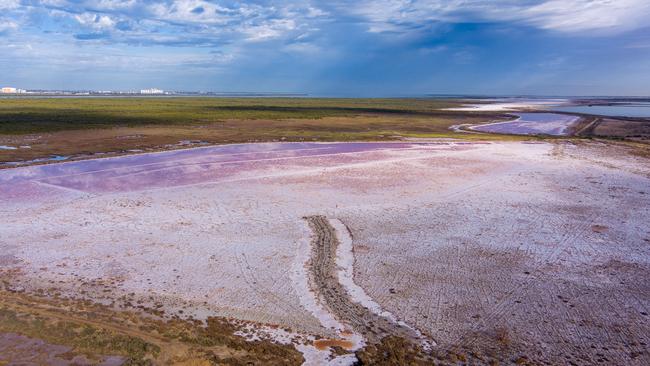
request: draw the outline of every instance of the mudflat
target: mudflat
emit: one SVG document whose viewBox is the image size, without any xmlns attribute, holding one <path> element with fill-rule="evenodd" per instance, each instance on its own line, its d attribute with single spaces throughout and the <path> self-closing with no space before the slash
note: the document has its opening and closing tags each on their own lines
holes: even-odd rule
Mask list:
<svg viewBox="0 0 650 366">
<path fill-rule="evenodd" d="M 0 170 L 1 269 L 4 310 L 20 314 L 30 313 L 21 303 L 66 303 L 71 313 L 88 314 L 72 304 L 87 301 L 115 314 L 147 314 L 162 337 L 146 339 L 136 355 L 144 360 L 160 359 L 170 328 L 202 336 L 204 324 L 213 324 L 210 343 L 190 342 L 197 337 L 173 338 L 179 353 L 165 360 L 252 359 L 257 345 L 280 355 L 273 363 L 331 363 L 374 362 L 388 349 L 415 363 L 497 362 L 594 364 L 601 362 L 646 365 L 650 360 L 648 349 L 650 290 L 646 280 L 650 274 L 650 161 L 628 146 L 585 141 L 525 142 L 474 142 L 445 140 L 422 142 L 241 144 Z M 118 360 L 132 357 L 118 348 L 97 347 L 97 359 Z M 0 321 L 3 338 L 15 343 L 13 322 Z M 136 316 L 111 332 L 117 334 L 148 321 Z M 50 337 L 50 342 L 79 350 L 79 345 L 66 345 L 64 337 Z M 214 329 L 226 329 L 217 346 Z M 369 327 L 361 327 L 358 319 L 369 319 Z M 130 338 L 144 337 L 144 333 L 128 332 Z M 251 346 L 245 350 L 235 338 Z"/>
</svg>

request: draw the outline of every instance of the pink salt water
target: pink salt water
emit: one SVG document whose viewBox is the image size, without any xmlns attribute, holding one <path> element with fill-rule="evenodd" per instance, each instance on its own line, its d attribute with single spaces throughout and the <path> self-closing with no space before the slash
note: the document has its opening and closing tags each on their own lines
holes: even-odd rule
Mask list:
<svg viewBox="0 0 650 366">
<path fill-rule="evenodd" d="M 231 181 L 246 177 L 246 173 L 255 170 L 272 167 L 277 174 L 281 176 L 283 167 L 289 165 L 302 165 L 307 168 L 315 166 L 325 167 L 348 162 L 362 161 L 371 158 L 367 153 L 377 152 L 388 149 L 408 149 L 428 144 L 392 142 L 377 142 L 375 143 L 272 143 L 227 145 L 124 156 L 0 170 L 0 199 L 7 200 L 28 199 L 69 194 L 102 194 L 116 192 L 136 191 L 159 188 L 190 185 L 210 182 Z"/>
</svg>

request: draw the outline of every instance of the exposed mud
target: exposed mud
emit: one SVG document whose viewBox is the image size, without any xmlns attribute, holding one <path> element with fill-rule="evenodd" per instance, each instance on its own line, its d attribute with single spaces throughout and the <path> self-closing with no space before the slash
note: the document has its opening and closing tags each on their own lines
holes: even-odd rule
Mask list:
<svg viewBox="0 0 650 366">
<path fill-rule="evenodd" d="M 418 343 L 420 337 L 415 331 L 371 311 L 359 303 L 354 302 L 343 285 L 339 282 L 338 267 L 336 261 L 339 242 L 334 229 L 325 216 L 310 216 L 305 217 L 314 233 L 312 244 L 312 251 L 310 271 L 310 281 L 322 302 L 337 319 L 364 336 L 369 343 L 377 343 L 383 338 L 390 335 L 400 336 Z"/>
</svg>

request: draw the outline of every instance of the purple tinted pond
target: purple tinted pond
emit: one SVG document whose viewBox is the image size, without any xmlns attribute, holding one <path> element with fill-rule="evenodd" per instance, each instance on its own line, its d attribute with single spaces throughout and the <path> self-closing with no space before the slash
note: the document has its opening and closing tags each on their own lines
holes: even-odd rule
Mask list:
<svg viewBox="0 0 650 366">
<path fill-rule="evenodd" d="M 61 189 L 71 192 L 91 193 L 95 194 L 156 188 L 222 181 L 236 178 L 247 172 L 262 168 L 280 168 L 295 164 L 303 165 L 316 164 L 326 166 L 356 158 L 355 153 L 378 151 L 386 149 L 397 149 L 410 148 L 418 145 L 413 143 L 270 143 L 227 145 L 124 156 L 0 170 L 0 198 L 35 197 L 46 195 L 47 191 L 58 188 L 59 194 Z"/>
<path fill-rule="evenodd" d="M 517 113 L 518 119 L 513 121 L 492 123 L 472 127 L 473 130 L 484 132 L 495 133 L 523 135 L 532 135 L 539 134 L 559 136 L 567 135 L 570 127 L 579 119 L 579 117 L 568 115 L 553 113 Z"/>
</svg>

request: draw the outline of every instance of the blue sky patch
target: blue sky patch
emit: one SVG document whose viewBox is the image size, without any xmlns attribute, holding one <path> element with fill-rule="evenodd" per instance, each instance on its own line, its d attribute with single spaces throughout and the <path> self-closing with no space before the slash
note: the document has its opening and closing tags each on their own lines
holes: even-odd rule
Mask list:
<svg viewBox="0 0 650 366">
<path fill-rule="evenodd" d="M 650 2 L 646 0 L 498 0 L 490 1 L 416 0 L 302 1 L 112 0 L 93 1 L 85 0 L 0 0 L 0 84 L 26 88 L 126 90 L 153 87 L 174 90 L 250 91 L 263 92 L 302 92 L 317 95 L 356 96 L 406 96 L 433 93 L 575 95 L 650 95 Z"/>
</svg>

